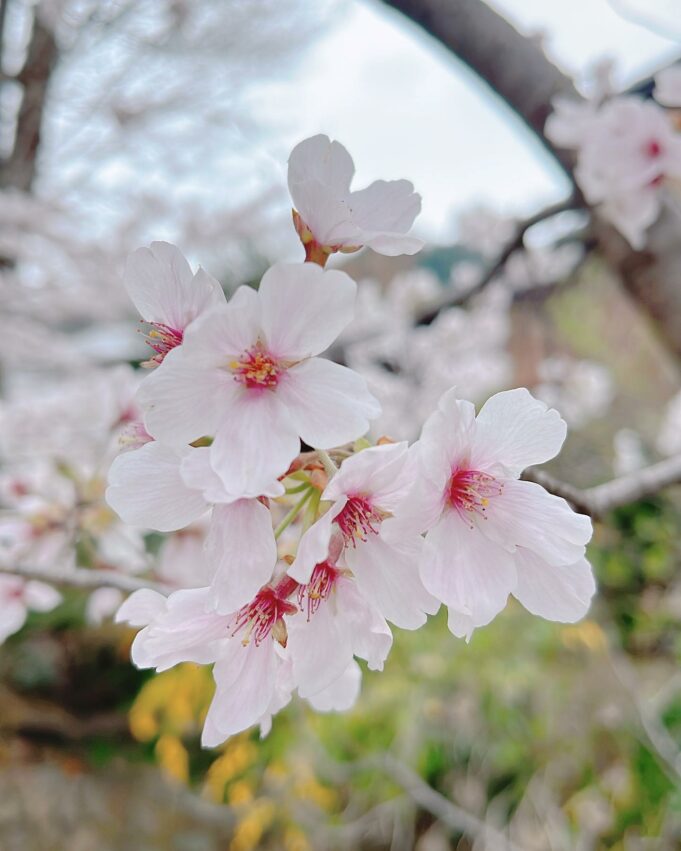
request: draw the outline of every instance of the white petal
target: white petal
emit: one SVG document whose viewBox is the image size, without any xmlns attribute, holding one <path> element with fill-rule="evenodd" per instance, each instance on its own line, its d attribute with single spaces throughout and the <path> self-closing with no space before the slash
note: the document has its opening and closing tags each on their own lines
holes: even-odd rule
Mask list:
<svg viewBox="0 0 681 851">
<path fill-rule="evenodd" d="M 584 557 L 573 564 L 556 566 L 548 564 L 531 551 L 519 548 L 516 555 L 518 582 L 513 594 L 523 605 L 531 613 L 552 621 L 571 623 L 578 621 L 587 614 L 592 598 L 596 591 L 596 586 L 591 566 Z"/>
<path fill-rule="evenodd" d="M 361 685 L 361 670 L 358 664 L 353 660 L 340 677 L 324 689 L 308 698 L 309 702 L 315 710 L 320 712 L 345 711 L 353 707 L 359 696 Z"/>
<path fill-rule="evenodd" d="M 365 434 L 369 427 L 369 421 L 380 414 L 380 405 L 370 393 L 364 378 L 346 367 L 321 358 L 312 358 L 289 370 L 277 389 L 279 395 L 286 405 L 290 416 L 303 440 L 313 447 L 327 449 L 355 440 Z"/>
<path fill-rule="evenodd" d="M 338 606 L 343 608 L 346 617 L 352 621 L 352 642 L 354 655 L 367 661 L 368 667 L 372 670 L 381 670 L 392 646 L 392 633 L 385 619 L 377 608 L 368 601 L 361 592 L 356 581 L 347 580 L 338 584 L 336 592 L 338 599 Z"/>
<path fill-rule="evenodd" d="M 365 449 L 344 461 L 338 473 L 332 478 L 323 495 L 323 499 L 336 500 L 342 495 L 361 494 L 371 496 L 372 503 L 387 512 L 393 512 L 410 491 L 415 479 L 415 472 L 406 441 L 399 443 L 382 445 Z"/>
<path fill-rule="evenodd" d="M 19 631 L 26 621 L 27 609 L 23 601 L 19 599 L 11 599 L 0 604 L 0 643 L 4 642 L 9 636 Z"/>
<path fill-rule="evenodd" d="M 206 555 L 211 573 L 211 588 L 215 596 L 217 611 L 225 614 L 236 611 L 253 599 L 262 586 L 271 579 L 277 559 L 277 549 L 270 512 L 267 507 L 256 499 L 242 499 L 228 505 L 214 507 L 209 531 L 206 541 Z"/>
<path fill-rule="evenodd" d="M 438 403 L 438 408 L 424 423 L 419 441 L 414 446 L 422 473 L 426 476 L 436 489 L 444 489 L 453 468 L 468 461 L 475 430 L 475 409 L 472 403 L 457 398 L 456 390 L 453 388 L 443 394 Z"/>
<path fill-rule="evenodd" d="M 340 513 L 346 502 L 345 498 L 341 498 L 318 520 L 302 535 L 299 542 L 295 560 L 287 572 L 291 577 L 301 584 L 307 584 L 310 580 L 313 571 L 316 565 L 321 563 L 328 558 L 334 518 Z"/>
<path fill-rule="evenodd" d="M 124 453 L 115 459 L 110 469 L 106 500 L 125 522 L 162 531 L 176 530 L 188 525 L 205 513 L 208 507 L 201 492 L 192 490 L 185 485 L 180 473 L 182 453 L 157 442 L 151 442 L 134 451 Z"/>
<path fill-rule="evenodd" d="M 659 104 L 669 107 L 681 107 L 681 66 L 677 64 L 658 72 L 655 76 L 655 83 L 654 96 Z"/>
<path fill-rule="evenodd" d="M 114 619 L 116 623 L 128 623 L 133 626 L 146 626 L 165 611 L 167 598 L 158 592 L 151 589 L 141 589 L 132 593 L 123 603 L 118 610 Z"/>
<path fill-rule="evenodd" d="M 202 741 L 203 747 L 211 747 L 258 722 L 267 711 L 274 695 L 277 660 L 271 639 L 257 646 L 252 642 L 246 647 L 237 639 L 226 643 L 225 654 L 216 662 L 213 672 L 217 687 L 215 695 L 209 709 Z"/>
<path fill-rule="evenodd" d="M 300 210 L 296 196 L 297 184 L 313 178 L 325 186 L 338 197 L 344 196 L 348 191 L 354 172 L 354 165 L 351 157 L 343 145 L 336 141 L 331 141 L 326 135 L 318 134 L 299 143 L 291 152 L 288 163 L 288 178 L 289 188 L 295 205 Z"/>
<path fill-rule="evenodd" d="M 208 367 L 187 357 L 185 343 L 168 353 L 159 367 L 144 379 L 137 394 L 136 400 L 143 412 L 145 428 L 153 437 L 173 445 L 184 445 L 204 436 L 214 434 L 238 388 L 230 371 L 216 367 Z"/>
<path fill-rule="evenodd" d="M 361 231 L 351 220 L 345 195 L 339 196 L 326 185 L 314 178 L 297 183 L 292 194 L 295 206 L 317 243 L 332 247 L 361 245 Z"/>
<path fill-rule="evenodd" d="M 228 302 L 207 312 L 192 323 L 185 333 L 183 344 L 185 354 L 196 364 L 207 366 L 227 367 L 231 361 L 253 346 L 261 335 L 260 304 L 257 292 L 252 287 L 242 286 L 237 289 Z"/>
<path fill-rule="evenodd" d="M 287 648 L 293 664 L 293 674 L 300 696 L 306 698 L 327 687 L 340 676 L 351 662 L 353 657 L 353 638 L 351 621 L 340 613 L 336 614 L 335 588 L 330 598 L 322 601 L 316 612 L 307 620 L 304 612 L 289 619 Z"/>
<path fill-rule="evenodd" d="M 478 524 L 480 531 L 492 540 L 512 553 L 517 546 L 528 548 L 552 564 L 573 564 L 583 556 L 585 547 L 592 535 L 592 525 L 589 517 L 574 512 L 565 500 L 548 492 L 538 484 L 524 481 L 505 480 L 501 494 L 490 499 L 486 519 Z"/>
<path fill-rule="evenodd" d="M 24 589 L 24 599 L 29 609 L 40 612 L 47 612 L 52 610 L 62 602 L 62 594 L 50 585 L 39 581 L 28 581 Z"/>
<path fill-rule="evenodd" d="M 259 291 L 262 314 L 262 326 L 268 350 L 277 357 L 286 360 L 295 361 L 316 355 L 328 348 L 353 319 L 356 290 L 356 283 L 345 273 L 337 270 L 325 271 L 315 263 L 292 264 L 279 263 L 271 267 L 262 278 Z"/>
<path fill-rule="evenodd" d="M 230 408 L 228 414 L 218 428 L 210 452 L 211 464 L 222 480 L 227 492 L 240 497 L 256 497 L 267 492 L 272 486 L 272 481 L 285 473 L 290 464 L 300 451 L 300 444 L 297 430 L 277 389 L 251 393 L 243 392 Z"/>
<path fill-rule="evenodd" d="M 210 460 L 210 450 L 207 446 L 191 450 L 183 459 L 181 466 L 181 476 L 187 486 L 201 491 L 206 501 L 217 504 L 230 503 L 242 497 L 237 494 L 229 493 L 226 489 L 222 480 L 212 467 Z M 268 487 L 264 489 L 260 495 L 275 498 L 283 495 L 285 489 L 281 483 L 274 478 Z"/>
<path fill-rule="evenodd" d="M 119 589 L 112 587 L 102 587 L 93 591 L 90 595 L 87 601 L 85 613 L 85 619 L 88 624 L 99 625 L 105 620 L 115 613 L 120 607 L 123 598 L 123 594 Z"/>
<path fill-rule="evenodd" d="M 472 627 L 479 627 L 487 624 L 505 607 L 509 593 L 514 589 L 517 581 L 513 556 L 481 534 L 477 528 L 472 529 L 453 511 L 446 511 L 437 525 L 427 533 L 421 564 L 421 574 L 425 587 L 437 598 L 460 614 L 468 616 Z M 469 635 L 471 631 L 467 630 L 454 635 Z"/>
<path fill-rule="evenodd" d="M 439 603 L 424 587 L 419 574 L 419 564 L 423 542 L 419 535 L 389 544 L 380 536 L 371 535 L 365 543 L 359 542 L 356 548 L 348 547 L 345 552 L 346 561 L 355 576 L 360 591 L 381 613 L 388 620 L 403 629 L 416 629 L 424 624 L 428 614 L 436 613 Z"/>
<path fill-rule="evenodd" d="M 484 405 L 477 417 L 471 460 L 471 469 L 484 469 L 495 463 L 500 463 L 510 475 L 517 476 L 527 467 L 546 462 L 558 454 L 566 437 L 567 427 L 560 414 L 532 396 L 526 388 L 521 388 L 495 394 Z"/>
<path fill-rule="evenodd" d="M 424 241 L 414 237 L 397 234 L 386 234 L 388 233 L 375 234 L 364 232 L 363 237 L 364 237 L 363 244 L 369 247 L 374 251 L 385 256 L 413 255 L 419 252 L 425 245 Z"/>
<path fill-rule="evenodd" d="M 349 200 L 352 220 L 362 231 L 362 243 L 368 245 L 373 249 L 389 256 L 416 253 L 423 245 L 422 241 L 406 236 L 421 208 L 421 198 L 414 190 L 413 184 L 406 180 L 386 181 L 378 180 L 365 189 L 351 193 Z"/>
</svg>

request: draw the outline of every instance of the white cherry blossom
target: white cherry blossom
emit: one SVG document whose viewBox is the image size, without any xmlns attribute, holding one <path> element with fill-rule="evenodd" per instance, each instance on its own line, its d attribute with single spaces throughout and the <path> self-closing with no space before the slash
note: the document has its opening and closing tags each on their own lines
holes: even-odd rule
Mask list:
<svg viewBox="0 0 681 851">
<path fill-rule="evenodd" d="M 658 72 L 655 77 L 655 81 L 654 96 L 656 101 L 663 106 L 674 108 L 681 108 L 681 65 L 677 64 Z"/>
<path fill-rule="evenodd" d="M 20 577 L 0 573 L 0 643 L 5 641 L 9 636 L 19 631 L 25 622 L 29 611 L 48 612 L 55 608 L 61 601 L 61 594 L 48 584 L 33 580 L 26 581 Z"/>
<path fill-rule="evenodd" d="M 150 248 L 139 248 L 129 256 L 126 267 L 124 283 L 129 296 L 144 321 L 150 324 L 151 328 L 145 338 L 155 354 L 145 365 L 156 366 L 161 363 L 168 352 L 182 343 L 185 329 L 192 321 L 212 307 L 225 302 L 224 293 L 219 283 L 201 268 L 194 274 L 185 258 L 176 246 L 165 242 L 152 242 Z"/>
<path fill-rule="evenodd" d="M 414 254 L 422 248 L 423 241 L 407 235 L 421 208 L 421 198 L 414 190 L 412 183 L 406 180 L 376 181 L 363 190 L 351 191 L 350 186 L 354 173 L 354 163 L 348 152 L 340 143 L 320 134 L 303 141 L 294 148 L 289 158 L 288 183 L 295 210 L 294 215 L 296 226 L 308 256 L 325 262 L 324 256 L 337 251 L 354 251 L 365 245 L 384 255 Z"/>
<path fill-rule="evenodd" d="M 399 519 L 403 526 L 411 522 L 427 532 L 421 562 L 421 573 L 425 587 L 449 608 L 449 626 L 454 635 L 470 637 L 474 629 L 490 622 L 504 607 L 510 593 L 531 611 L 551 620 L 574 621 L 585 615 L 595 588 L 589 564 L 583 556 L 592 532 L 590 518 L 573 512 L 565 500 L 550 494 L 538 485 L 518 478 L 526 467 L 544 462 L 558 454 L 567 430 L 559 414 L 533 398 L 525 388 L 498 393 L 485 404 L 476 418 L 473 404 L 458 400 L 453 390 L 443 395 L 438 408 L 426 422 L 417 448 L 420 478 L 410 498 L 409 510 Z"/>
<path fill-rule="evenodd" d="M 183 345 L 167 355 L 162 365 L 144 381 L 138 396 L 147 429 L 156 439 L 176 445 L 187 444 L 209 434 L 215 438 L 210 448 L 211 463 L 228 492 L 245 497 L 261 496 L 274 478 L 283 475 L 300 450 L 300 438 L 315 448 L 330 448 L 358 438 L 368 430 L 369 420 L 380 412 L 380 406 L 367 389 L 365 380 L 345 366 L 315 356 L 327 348 L 352 318 L 356 286 L 352 280 L 340 271 L 324 271 L 314 264 L 276 264 L 264 275 L 258 292 L 242 286 L 226 306 L 216 308 L 192 323 L 185 333 Z"/>
</svg>

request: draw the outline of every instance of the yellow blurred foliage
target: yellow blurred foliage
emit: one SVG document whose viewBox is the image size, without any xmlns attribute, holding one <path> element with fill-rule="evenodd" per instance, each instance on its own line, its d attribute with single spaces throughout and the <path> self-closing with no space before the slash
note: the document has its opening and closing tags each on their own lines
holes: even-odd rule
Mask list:
<svg viewBox="0 0 681 851">
<path fill-rule="evenodd" d="M 219 757 L 213 762 L 208 770 L 206 780 L 206 791 L 211 798 L 216 801 L 223 801 L 225 796 L 225 787 L 254 763 L 258 756 L 257 746 L 244 734 L 228 741 Z M 230 800 L 230 803 L 241 803 L 235 802 Z"/>
<path fill-rule="evenodd" d="M 564 645 L 570 649 L 578 649 L 581 647 L 585 648 L 595 653 L 602 653 L 606 651 L 607 647 L 607 637 L 602 629 L 596 622 L 589 620 L 585 620 L 580 623 L 564 627 L 561 631 L 561 639 Z"/>
<path fill-rule="evenodd" d="M 272 823 L 276 814 L 276 807 L 272 801 L 265 799 L 259 799 L 252 804 L 246 813 L 239 821 L 235 829 L 233 838 L 230 843 L 230 851 L 251 851 L 256 848 L 264 833 Z"/>
<path fill-rule="evenodd" d="M 155 753 L 159 763 L 164 772 L 174 779 L 182 782 L 187 783 L 189 779 L 189 754 L 179 738 L 171 735 L 162 735 L 157 742 L 155 748 Z"/>
</svg>

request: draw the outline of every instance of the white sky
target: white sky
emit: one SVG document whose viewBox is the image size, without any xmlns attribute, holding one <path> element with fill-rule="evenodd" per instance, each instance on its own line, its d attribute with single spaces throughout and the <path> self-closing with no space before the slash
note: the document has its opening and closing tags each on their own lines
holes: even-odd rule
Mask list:
<svg viewBox="0 0 681 851">
<path fill-rule="evenodd" d="M 420 229 L 430 240 L 451 236 L 453 212 L 477 204 L 491 205 L 502 212 L 529 212 L 565 192 L 564 180 L 532 137 L 465 67 L 395 12 L 372 0 L 343 0 L 333 26 L 313 44 L 292 75 L 260 88 L 253 96 L 253 106 L 273 132 L 266 134 L 259 155 L 277 167 L 295 141 L 321 131 L 345 144 L 356 162 L 358 187 L 377 178 L 411 178 L 424 198 Z M 541 0 L 496 0 L 489 2 L 525 33 L 544 32 L 546 46 L 551 57 L 577 78 L 587 76 L 594 63 L 609 56 L 615 60 L 618 79 L 625 86 L 681 54 L 681 0 Z M 617 6 L 652 22 L 656 32 L 625 19 L 613 9 Z"/>
</svg>

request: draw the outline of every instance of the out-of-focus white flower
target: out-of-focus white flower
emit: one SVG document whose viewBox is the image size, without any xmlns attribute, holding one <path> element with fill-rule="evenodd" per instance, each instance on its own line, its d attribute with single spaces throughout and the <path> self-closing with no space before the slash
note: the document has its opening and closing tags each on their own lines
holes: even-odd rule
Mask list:
<svg viewBox="0 0 681 851">
<path fill-rule="evenodd" d="M 627 428 L 617 430 L 613 442 L 614 455 L 613 462 L 613 470 L 616 476 L 628 475 L 646 466 L 647 461 L 641 437 L 635 430 Z"/>
<path fill-rule="evenodd" d="M 565 356 L 557 356 L 546 359 L 539 364 L 538 370 L 541 383 L 534 388 L 535 395 L 549 406 L 556 408 L 572 428 L 581 428 L 591 421 L 604 415 L 611 403 L 614 395 L 614 389 L 612 377 L 608 369 L 602 365 L 589 361 L 578 360 Z"/>
<path fill-rule="evenodd" d="M 351 192 L 350 186 L 354 173 L 354 164 L 347 150 L 337 141 L 331 141 L 326 135 L 317 135 L 297 144 L 289 158 L 288 183 L 295 210 L 294 219 L 308 258 L 325 262 L 324 256 L 337 251 L 355 251 L 365 245 L 384 255 L 414 254 L 422 248 L 423 241 L 407 235 L 421 208 L 421 198 L 414 190 L 412 183 L 406 180 L 384 181 L 379 179 L 363 190 Z"/>
<path fill-rule="evenodd" d="M 360 437 L 367 431 L 370 421 L 381 409 L 367 388 L 364 379 L 350 369 L 315 356 L 327 348 L 352 318 L 356 286 L 348 276 L 338 271 L 324 271 L 315 264 L 277 264 L 264 275 L 258 292 L 242 286 L 227 305 L 213 310 L 193 322 L 185 333 L 183 345 L 173 350 L 143 384 L 138 397 L 144 412 L 146 429 L 156 438 L 175 445 L 189 443 L 208 434 L 216 436 L 210 448 L 211 464 L 230 493 L 245 497 L 262 495 L 275 477 L 283 475 L 300 449 L 299 437 L 315 448 L 331 448 Z"/>
<path fill-rule="evenodd" d="M 210 579 L 210 569 L 205 551 L 205 541 L 209 526 L 204 517 L 187 527 L 169 534 L 164 539 L 158 552 L 157 574 L 164 582 L 175 588 L 191 588 L 208 586 Z"/>
<path fill-rule="evenodd" d="M 126 291 L 144 321 L 152 326 L 146 337 L 147 342 L 156 353 L 145 365 L 155 366 L 161 363 L 168 352 L 182 343 L 185 328 L 195 319 L 214 306 L 225 303 L 224 293 L 219 283 L 201 268 L 194 275 L 185 258 L 176 246 L 165 242 L 152 242 L 150 248 L 139 248 L 128 257 L 124 280 Z"/>
<path fill-rule="evenodd" d="M 85 618 L 88 623 L 94 625 L 98 625 L 108 618 L 113 616 L 123 601 L 123 594 L 118 588 L 110 587 L 102 587 L 93 591 L 90 595 L 87 602 L 85 612 Z"/>
<path fill-rule="evenodd" d="M 435 413 L 426 421 L 417 449 L 420 470 L 415 489 L 396 522 L 427 531 L 421 562 L 421 572 L 425 587 L 449 608 L 449 628 L 455 635 L 469 638 L 475 628 L 486 625 L 503 609 L 511 593 L 531 612 L 553 620 L 574 622 L 585 615 L 595 588 L 590 566 L 583 556 L 592 532 L 590 518 L 573 512 L 566 501 L 519 477 L 525 467 L 545 462 L 557 454 L 566 436 L 566 425 L 559 415 L 522 389 L 499 393 L 486 402 L 476 419 L 474 405 L 457 399 L 454 390 L 444 394 Z"/>
<path fill-rule="evenodd" d="M 592 101 L 578 101 L 560 95 L 552 100 L 553 111 L 549 116 L 545 125 L 545 131 L 548 138 L 559 147 L 570 148 L 579 148 L 591 132 L 598 116 L 598 105 Z"/>
<path fill-rule="evenodd" d="M 61 595 L 51 586 L 42 582 L 32 580 L 27 581 L 19 577 L 0 573 L 0 642 L 4 642 L 6 638 L 19 630 L 25 623 L 28 611 L 47 612 L 55 608 L 61 601 Z"/>
<path fill-rule="evenodd" d="M 681 108 L 681 65 L 674 65 L 659 72 L 655 77 L 654 97 L 658 103 L 666 107 Z"/>
</svg>

